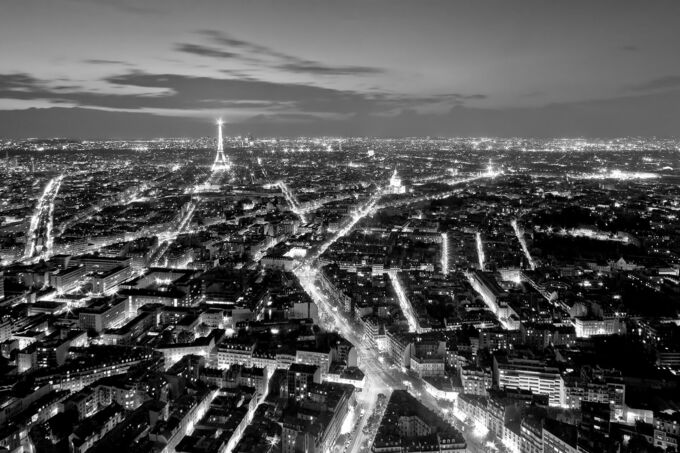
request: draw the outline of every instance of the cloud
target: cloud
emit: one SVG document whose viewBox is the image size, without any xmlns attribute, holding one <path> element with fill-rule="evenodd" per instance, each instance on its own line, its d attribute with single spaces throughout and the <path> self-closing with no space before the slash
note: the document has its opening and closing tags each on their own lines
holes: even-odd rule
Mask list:
<svg viewBox="0 0 680 453">
<path fill-rule="evenodd" d="M 680 88 L 680 75 L 671 75 L 673 76 L 668 76 L 654 79 L 647 82 L 636 85 L 631 86 L 627 89 L 630 91 L 648 91 L 663 90 Z"/>
<path fill-rule="evenodd" d="M 155 74 L 139 72 L 132 72 L 110 77 L 105 80 L 112 84 L 125 86 L 167 90 L 170 94 L 159 99 L 148 99 L 147 102 L 159 102 L 164 99 L 163 103 L 166 104 L 189 107 L 213 102 L 217 105 L 222 102 L 229 101 L 292 102 L 316 102 L 351 101 L 360 102 L 364 100 L 364 96 L 358 93 L 300 84 L 271 82 L 258 80 L 228 79 L 189 76 L 173 74 Z"/>
<path fill-rule="evenodd" d="M 14 73 L 12 74 L 0 74 L 0 98 L 19 100 L 48 100 L 57 103 L 69 103 L 77 105 L 119 108 L 128 108 L 135 103 L 137 96 L 90 92 L 85 90 L 81 87 L 68 84 L 52 85 L 46 81 L 38 79 L 28 74 L 22 73 Z"/>
<path fill-rule="evenodd" d="M 199 77 L 173 74 L 154 74 L 134 71 L 107 77 L 104 81 L 112 86 L 110 92 L 92 92 L 81 87 L 65 86 L 56 88 L 43 81 L 24 73 L 0 74 L 0 98 L 27 100 L 52 100 L 59 103 L 68 102 L 79 106 L 126 110 L 159 109 L 190 110 L 205 110 L 236 106 L 259 107 L 264 113 L 269 109 L 280 110 L 284 104 L 293 111 L 328 112 L 367 110 L 371 105 L 378 109 L 378 102 L 370 100 L 365 94 L 301 84 L 281 83 L 244 79 Z M 119 91 L 134 90 L 142 94 L 126 94 Z"/>
<path fill-rule="evenodd" d="M 487 99 L 488 96 L 483 94 L 472 94 L 468 95 L 457 93 L 451 93 L 442 95 L 434 96 L 429 99 L 436 100 L 440 102 L 442 98 L 448 98 L 460 101 L 471 100 L 480 100 Z"/>
<path fill-rule="evenodd" d="M 222 50 L 207 46 L 195 44 L 187 43 L 180 43 L 175 46 L 176 50 L 182 52 L 206 57 L 221 58 L 238 58 L 241 56 L 237 53 Z"/>
<path fill-rule="evenodd" d="M 474 94 L 470 95 L 464 95 L 463 94 L 462 99 L 469 100 L 478 100 L 487 99 L 488 97 L 487 95 L 481 94 Z"/>
<path fill-rule="evenodd" d="M 239 39 L 221 31 L 215 30 L 200 30 L 198 34 L 208 38 L 214 43 L 226 46 L 226 47 L 239 49 L 247 53 L 253 53 L 274 58 L 287 59 L 294 59 L 296 58 L 285 53 L 278 51 L 266 46 Z"/>
<path fill-rule="evenodd" d="M 334 121 L 324 120 L 311 120 L 305 123 L 283 123 L 274 115 L 263 115 L 244 121 L 243 128 L 257 135 L 306 135 L 310 136 L 329 135 L 399 137 L 410 136 L 450 136 L 597 137 L 648 136 L 671 137 L 677 135 L 677 118 L 680 114 L 680 90 L 670 93 L 647 94 L 610 99 L 568 103 L 558 103 L 536 107 L 494 109 L 457 106 L 443 113 L 420 113 L 411 109 L 403 109 L 399 114 L 392 116 L 382 116 L 374 114 L 358 114 Z"/>
<path fill-rule="evenodd" d="M 25 73 L 10 73 L 8 74 L 0 74 L 0 95 L 8 93 L 5 92 L 20 92 L 28 90 L 33 90 L 40 85 L 39 80 Z"/>
<path fill-rule="evenodd" d="M 86 59 L 82 61 L 87 64 L 98 65 L 118 65 L 131 66 L 130 63 L 123 61 L 119 60 L 101 59 Z"/>
<path fill-rule="evenodd" d="M 635 52 L 640 50 L 638 46 L 634 45 L 624 45 L 620 47 L 620 50 L 622 50 L 630 52 Z"/>
<path fill-rule="evenodd" d="M 387 71 L 382 68 L 359 65 L 332 65 L 291 55 L 263 45 L 239 39 L 218 30 L 202 30 L 197 33 L 210 41 L 211 45 L 187 43 L 178 43 L 175 49 L 181 52 L 212 58 L 236 58 L 244 62 L 258 65 L 281 71 L 300 74 L 307 74 L 319 76 L 363 76 L 383 74 Z"/>
<path fill-rule="evenodd" d="M 400 137 L 407 136 L 494 136 L 565 137 L 673 136 L 677 134 L 677 119 L 680 114 L 680 90 L 668 93 L 656 93 L 571 103 L 558 103 L 537 107 L 494 109 L 458 106 L 441 113 L 421 113 L 405 107 L 397 114 L 387 116 L 381 111 L 358 111 L 352 114 L 337 115 L 297 111 L 286 108 L 289 103 L 280 103 L 281 111 L 259 112 L 227 124 L 227 131 L 231 134 L 253 133 L 259 136 L 319 136 L 323 135 Z M 161 136 L 205 136 L 213 132 L 211 120 L 186 117 L 160 116 L 145 112 L 113 112 L 78 107 L 17 110 L 0 111 L 0 137 L 68 136 L 90 138 L 149 138 Z M 12 81 L 12 86 L 23 86 L 28 82 L 19 76 Z M 134 82 L 157 85 L 156 76 Z"/>
<path fill-rule="evenodd" d="M 289 125 L 293 123 L 303 124 L 307 124 L 316 122 L 323 118 L 318 117 L 320 116 L 301 113 L 282 113 L 274 115 L 266 114 L 261 114 L 248 118 L 247 123 L 247 127 L 251 127 L 259 123 L 265 125 L 265 126 L 271 123 Z"/>
<path fill-rule="evenodd" d="M 39 137 L 54 137 L 126 139 L 160 137 L 204 136 L 213 132 L 213 122 L 194 118 L 164 117 L 147 113 L 123 112 L 115 112 L 83 108 L 56 108 L 49 108 L 8 111 L 0 111 L 0 136 L 14 138 Z"/>
<path fill-rule="evenodd" d="M 128 13 L 137 14 L 151 14 L 156 15 L 161 13 L 161 11 L 157 9 L 140 5 L 136 0 L 117 0 L 113 1 L 109 0 L 70 0 L 71 2 L 90 4 L 94 3 L 104 5 L 113 9 Z"/>
<path fill-rule="evenodd" d="M 174 103 L 179 107 L 194 108 L 200 105 L 211 105 L 217 107 L 224 101 L 252 101 L 275 104 L 286 103 L 292 111 L 300 113 L 332 113 L 336 114 L 375 113 L 382 113 L 407 107 L 416 107 L 435 104 L 486 98 L 481 94 L 448 94 L 418 97 L 413 97 L 383 93 L 364 93 L 356 91 L 327 88 L 311 85 L 273 82 L 249 79 L 225 79 L 167 74 L 155 74 L 135 72 L 108 77 L 107 82 L 117 85 L 166 90 L 170 94 L 160 99 L 147 99 L 140 102 L 153 103 L 162 103 L 166 107 Z"/>
<path fill-rule="evenodd" d="M 268 114 L 311 115 L 317 117 L 341 118 L 351 115 L 397 115 L 404 109 L 444 111 L 454 105 L 461 105 L 470 100 L 485 99 L 485 94 L 473 94 L 447 93 L 441 95 L 411 96 L 381 92 L 364 92 L 326 88 L 313 85 L 274 82 L 251 79 L 202 77 L 174 74 L 157 74 L 132 71 L 106 77 L 103 82 L 110 85 L 110 91 L 92 91 L 76 86 L 62 84 L 58 87 L 26 74 L 10 74 L 0 75 L 0 98 L 19 100 L 38 100 L 91 108 L 133 111 L 155 111 L 162 115 L 181 115 L 185 112 L 214 112 L 221 109 L 239 115 Z"/>
<path fill-rule="evenodd" d="M 276 66 L 279 69 L 290 72 L 299 73 L 303 73 L 319 75 L 367 75 L 380 74 L 385 72 L 384 70 L 376 67 L 358 66 L 335 66 L 323 65 L 317 62 L 299 60 L 301 61 L 291 62 Z"/>
</svg>

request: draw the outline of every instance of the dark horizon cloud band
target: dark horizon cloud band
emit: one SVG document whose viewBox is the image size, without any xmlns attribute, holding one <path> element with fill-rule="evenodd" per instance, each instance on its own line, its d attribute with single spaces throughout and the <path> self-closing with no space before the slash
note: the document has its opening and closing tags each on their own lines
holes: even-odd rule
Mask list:
<svg viewBox="0 0 680 453">
<path fill-rule="evenodd" d="M 224 116 L 232 133 L 252 132 L 262 135 L 485 136 L 678 136 L 680 128 L 680 63 L 671 53 L 680 36 L 672 18 L 680 9 L 677 3 L 661 1 L 643 9 L 634 1 L 573 2 L 551 5 L 532 0 L 479 2 L 475 5 L 460 2 L 350 1 L 341 4 L 295 0 L 284 5 L 255 1 L 245 4 L 208 0 L 190 9 L 180 0 L 133 2 L 58 0 L 40 9 L 37 0 L 9 3 L 0 21 L 0 39 L 11 37 L 14 45 L 0 49 L 4 69 L 0 75 L 0 137 L 78 136 L 90 138 L 123 137 L 153 137 L 165 134 L 164 122 L 183 135 L 198 136 L 209 134 L 212 117 Z M 125 30 L 114 25 L 120 21 L 129 25 Z"/>
</svg>

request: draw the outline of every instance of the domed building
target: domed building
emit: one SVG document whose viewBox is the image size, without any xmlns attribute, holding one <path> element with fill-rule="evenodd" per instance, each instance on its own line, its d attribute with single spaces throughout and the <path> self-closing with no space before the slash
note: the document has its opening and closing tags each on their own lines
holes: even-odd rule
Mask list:
<svg viewBox="0 0 680 453">
<path fill-rule="evenodd" d="M 389 188 L 389 192 L 393 194 L 402 194 L 406 192 L 406 187 L 402 185 L 402 181 L 398 173 L 396 167 L 390 181 Z"/>
</svg>

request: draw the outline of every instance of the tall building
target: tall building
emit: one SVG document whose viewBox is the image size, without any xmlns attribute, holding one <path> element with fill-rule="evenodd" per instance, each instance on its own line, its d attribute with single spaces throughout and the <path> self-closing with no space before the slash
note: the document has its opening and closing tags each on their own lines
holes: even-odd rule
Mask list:
<svg viewBox="0 0 680 453">
<path fill-rule="evenodd" d="M 212 171 L 214 172 L 225 171 L 229 170 L 231 166 L 229 162 L 224 154 L 223 146 L 222 127 L 223 123 L 222 119 L 217 120 L 218 131 L 217 148 L 217 152 L 215 160 L 212 166 Z"/>
</svg>

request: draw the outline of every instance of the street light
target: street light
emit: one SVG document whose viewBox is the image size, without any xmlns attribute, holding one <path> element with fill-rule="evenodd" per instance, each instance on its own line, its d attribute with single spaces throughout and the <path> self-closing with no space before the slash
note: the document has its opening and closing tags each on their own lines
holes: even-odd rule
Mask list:
<svg viewBox="0 0 680 453">
<path fill-rule="evenodd" d="M 270 451 L 279 443 L 280 439 L 277 435 L 272 436 L 274 437 L 270 437 L 267 439 L 268 445 L 269 443 L 269 448 L 268 452 L 272 452 Z"/>
</svg>

